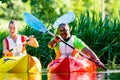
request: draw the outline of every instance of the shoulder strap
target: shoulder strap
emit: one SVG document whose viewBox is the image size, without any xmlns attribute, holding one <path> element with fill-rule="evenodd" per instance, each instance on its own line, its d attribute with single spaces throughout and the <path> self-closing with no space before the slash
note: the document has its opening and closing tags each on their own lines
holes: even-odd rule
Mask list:
<svg viewBox="0 0 120 80">
<path fill-rule="evenodd" d="M 9 51 L 9 43 L 7 38 L 5 38 L 6 46 Z M 25 40 L 25 38 L 22 34 L 21 38 L 22 44 Z M 24 44 L 23 45 L 24 47 Z"/>
<path fill-rule="evenodd" d="M 25 40 L 25 38 L 22 34 L 21 36 L 21 41 L 24 42 Z"/>
<path fill-rule="evenodd" d="M 25 38 L 22 34 L 21 36 L 21 39 L 22 43 L 25 42 Z M 24 43 L 23 46 L 25 46 Z"/>
<path fill-rule="evenodd" d="M 9 39 L 5 38 L 6 46 L 9 51 L 9 45 L 8 40 Z"/>
</svg>

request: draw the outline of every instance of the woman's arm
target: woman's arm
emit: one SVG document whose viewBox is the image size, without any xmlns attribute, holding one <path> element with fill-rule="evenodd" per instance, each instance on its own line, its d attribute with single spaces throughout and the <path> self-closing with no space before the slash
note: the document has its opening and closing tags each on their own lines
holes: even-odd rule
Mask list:
<svg viewBox="0 0 120 80">
<path fill-rule="evenodd" d="M 31 36 L 29 37 L 25 36 L 26 44 L 28 44 L 30 46 L 38 48 L 39 46 L 38 42 L 35 37 L 34 39 L 34 36 Z"/>
<path fill-rule="evenodd" d="M 3 43 L 3 56 L 12 56 L 12 52 L 7 49 L 6 42 L 4 38 L 2 45 Z"/>
</svg>

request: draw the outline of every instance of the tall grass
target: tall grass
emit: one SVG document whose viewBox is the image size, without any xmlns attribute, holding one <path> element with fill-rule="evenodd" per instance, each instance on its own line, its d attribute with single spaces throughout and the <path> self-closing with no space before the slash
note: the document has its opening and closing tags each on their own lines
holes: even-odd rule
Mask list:
<svg viewBox="0 0 120 80">
<path fill-rule="evenodd" d="M 2 42 L 4 38 L 8 35 L 8 31 L 4 30 L 6 29 L 1 29 L 0 32 L 0 57 L 2 57 Z"/>
<path fill-rule="evenodd" d="M 79 17 L 76 18 L 76 20 L 69 24 L 71 28 L 71 34 L 73 34 L 75 35 L 84 41 L 97 55 L 101 60 L 103 63 L 108 64 L 119 64 L 120 62 L 120 43 L 120 22 L 118 18 L 110 19 L 108 18 L 110 17 L 106 17 L 104 21 L 102 21 L 101 16 L 93 13 L 91 17 L 89 13 L 90 12 L 85 12 L 87 13 L 81 13 Z M 55 55 L 54 50 L 50 49 L 49 49 L 47 45 L 49 41 L 49 40 L 53 37 L 46 33 L 39 32 L 27 26 L 24 28 L 25 29 L 20 31 L 20 34 L 23 34 L 28 36 L 33 35 L 35 36 L 39 43 L 39 48 L 35 48 L 28 46 L 27 47 L 27 52 L 30 54 L 35 56 L 39 58 L 41 62 L 43 67 L 47 67 L 48 63 L 53 59 L 55 58 Z M 0 42 L 7 34 L 7 33 L 1 30 L 0 35 L 3 35 L 0 38 Z M 52 27 L 48 27 L 50 28 L 50 31 L 54 32 L 54 29 Z M 0 51 L 2 50 L 2 46 L 0 44 Z M 51 25 L 50 23 L 49 25 Z"/>
<path fill-rule="evenodd" d="M 89 12 L 84 13 L 86 14 L 81 14 L 78 20 L 71 24 L 72 26 L 73 24 L 72 29 L 72 34 L 75 34 L 76 35 L 84 41 L 98 56 L 101 60 L 102 61 L 105 63 L 112 64 L 110 63 L 115 64 L 120 62 L 119 58 L 120 56 L 119 48 L 120 50 L 120 29 L 119 25 L 120 27 L 120 22 L 118 18 L 116 18 L 112 20 L 110 20 L 107 16 L 103 22 L 100 15 L 98 18 L 97 15 L 93 13 L 93 15 L 94 16 L 90 17 Z"/>
</svg>

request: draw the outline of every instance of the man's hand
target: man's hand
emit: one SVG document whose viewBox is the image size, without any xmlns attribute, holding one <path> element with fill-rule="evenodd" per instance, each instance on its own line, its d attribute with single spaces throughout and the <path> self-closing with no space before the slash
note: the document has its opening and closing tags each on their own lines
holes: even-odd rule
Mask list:
<svg viewBox="0 0 120 80">
<path fill-rule="evenodd" d="M 104 68 L 104 64 L 99 60 L 96 60 L 97 65 L 102 68 Z"/>
<path fill-rule="evenodd" d="M 56 42 L 56 43 L 61 41 L 61 38 L 59 36 L 55 36 L 54 38 L 54 42 Z"/>
</svg>

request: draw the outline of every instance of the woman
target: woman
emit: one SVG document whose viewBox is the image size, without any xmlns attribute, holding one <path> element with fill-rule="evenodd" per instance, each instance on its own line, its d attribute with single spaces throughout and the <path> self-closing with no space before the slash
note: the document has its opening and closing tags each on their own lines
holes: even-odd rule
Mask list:
<svg viewBox="0 0 120 80">
<path fill-rule="evenodd" d="M 35 36 L 30 36 L 29 38 L 26 36 L 18 34 L 18 25 L 16 21 L 15 20 L 11 20 L 9 23 L 8 29 L 9 29 L 10 36 L 6 37 L 3 41 L 3 55 L 6 56 L 21 56 L 26 55 L 27 52 L 26 51 L 25 44 L 27 44 L 31 46 L 36 47 L 36 48 L 39 47 L 37 40 L 33 37 Z"/>
<path fill-rule="evenodd" d="M 27 53 L 25 46 L 27 44 L 31 46 L 36 47 L 36 48 L 40 46 L 39 45 L 35 37 L 34 39 L 34 36 L 30 36 L 29 39 L 27 36 L 18 34 L 18 25 L 16 21 L 15 20 L 11 20 L 9 23 L 8 29 L 9 29 L 10 36 L 6 37 L 3 41 L 3 56 L 25 56 Z M 29 55 L 29 72 L 33 72 L 32 71 L 34 72 L 41 71 L 41 66 L 40 62 L 36 57 L 32 56 Z"/>
</svg>

